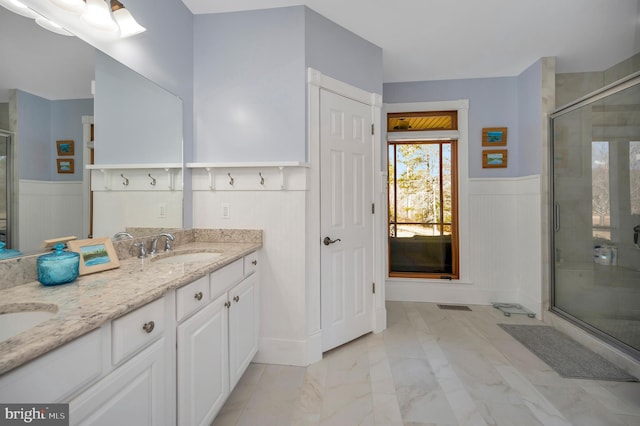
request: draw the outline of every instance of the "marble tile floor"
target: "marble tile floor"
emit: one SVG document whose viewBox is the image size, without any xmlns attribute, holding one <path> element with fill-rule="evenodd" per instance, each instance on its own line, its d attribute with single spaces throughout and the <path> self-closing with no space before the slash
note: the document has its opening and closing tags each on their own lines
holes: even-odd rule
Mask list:
<svg viewBox="0 0 640 426">
<path fill-rule="evenodd" d="M 541 324 L 537 320 L 521 316 L 506 317 L 491 306 L 471 306 L 472 312 L 443 310 L 429 303 L 387 302 L 388 328 L 380 334 L 369 334 L 325 354 L 323 360 L 307 367 L 252 364 L 234 390 L 214 422 L 213 426 L 234 425 L 504 425 L 510 426 L 547 425 L 590 425 L 623 426 L 640 425 L 640 383 L 564 379 L 496 325 L 500 323 Z"/>
</svg>

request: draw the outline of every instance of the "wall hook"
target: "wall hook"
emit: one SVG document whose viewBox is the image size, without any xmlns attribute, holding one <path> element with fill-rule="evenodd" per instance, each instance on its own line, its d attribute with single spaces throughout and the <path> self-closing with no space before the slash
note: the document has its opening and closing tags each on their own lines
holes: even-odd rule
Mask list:
<svg viewBox="0 0 640 426">
<path fill-rule="evenodd" d="M 148 176 L 151 180 L 150 184 L 153 186 L 157 185 L 156 184 L 156 179 L 150 175 L 150 174 L 149 172 Z"/>
<path fill-rule="evenodd" d="M 229 183 L 232 187 L 234 184 L 234 178 L 229 174 L 231 173 L 228 173 L 229 178 L 230 178 Z"/>
<path fill-rule="evenodd" d="M 129 179 L 127 178 L 121 173 L 121 177 L 123 178 L 123 186 L 128 186 L 129 184 Z"/>
<path fill-rule="evenodd" d="M 264 185 L 265 179 L 264 181 L 264 177 L 262 176 L 261 172 L 258 173 L 260 177 L 260 185 Z"/>
</svg>

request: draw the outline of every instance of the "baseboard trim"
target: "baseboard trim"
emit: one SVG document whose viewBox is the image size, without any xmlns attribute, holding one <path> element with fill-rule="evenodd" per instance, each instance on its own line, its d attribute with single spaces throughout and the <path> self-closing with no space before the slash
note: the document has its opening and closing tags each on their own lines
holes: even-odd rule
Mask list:
<svg viewBox="0 0 640 426">
<path fill-rule="evenodd" d="M 269 364 L 300 366 L 307 366 L 322 359 L 322 338 L 321 331 L 304 340 L 279 339 L 275 338 L 261 338 L 258 351 L 253 362 Z"/>
</svg>

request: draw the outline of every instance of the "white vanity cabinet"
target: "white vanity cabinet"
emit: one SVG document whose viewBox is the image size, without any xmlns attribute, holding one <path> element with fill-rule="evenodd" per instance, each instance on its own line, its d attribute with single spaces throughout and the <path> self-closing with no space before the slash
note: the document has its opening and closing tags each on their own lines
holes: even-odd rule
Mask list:
<svg viewBox="0 0 640 426">
<path fill-rule="evenodd" d="M 177 330 L 178 425 L 210 425 L 257 351 L 258 337 L 258 290 L 257 253 L 252 253 L 214 272 L 209 275 L 209 292 L 212 302 L 178 325 Z M 246 271 L 245 264 L 250 256 L 256 263 Z"/>
<path fill-rule="evenodd" d="M 246 278 L 239 284 L 229 291 L 228 295 L 230 304 L 229 311 L 229 374 L 230 388 L 233 389 L 257 352 L 259 328 L 258 318 L 259 306 L 259 291 L 257 274 L 252 274 Z"/>
<path fill-rule="evenodd" d="M 106 425 L 127 424 L 170 425 L 175 424 L 175 402 L 172 348 L 174 340 L 173 306 L 174 294 L 170 294 L 137 309 L 111 322 L 111 357 L 112 371 L 96 383 L 78 395 L 69 402 L 70 425 Z"/>
<path fill-rule="evenodd" d="M 224 403 L 229 393 L 228 368 L 228 324 L 227 299 L 225 295 L 215 300 L 193 316 L 178 326 L 177 332 L 178 354 L 177 352 L 178 425 L 192 425 L 209 424 Z"/>
</svg>

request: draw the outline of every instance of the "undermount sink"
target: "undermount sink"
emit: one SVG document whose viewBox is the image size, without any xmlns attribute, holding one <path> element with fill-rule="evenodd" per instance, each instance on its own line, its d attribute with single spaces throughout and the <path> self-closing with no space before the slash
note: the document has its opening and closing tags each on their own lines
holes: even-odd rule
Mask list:
<svg viewBox="0 0 640 426">
<path fill-rule="evenodd" d="M 171 256 L 163 257 L 158 258 L 153 260 L 154 263 L 162 264 L 179 263 L 191 263 L 208 262 L 212 261 L 221 256 L 221 253 L 211 252 L 197 252 L 193 253 L 188 253 L 176 254 Z"/>
<path fill-rule="evenodd" d="M 3 341 L 31 328 L 55 316 L 58 308 L 54 305 L 40 305 L 27 304 L 23 305 L 14 305 L 0 306 L 0 341 Z"/>
</svg>

